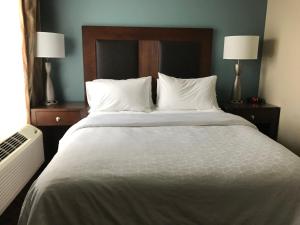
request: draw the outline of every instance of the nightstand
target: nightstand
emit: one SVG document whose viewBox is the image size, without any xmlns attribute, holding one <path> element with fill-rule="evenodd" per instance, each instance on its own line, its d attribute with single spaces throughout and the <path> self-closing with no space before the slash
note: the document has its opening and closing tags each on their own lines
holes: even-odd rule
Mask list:
<svg viewBox="0 0 300 225">
<path fill-rule="evenodd" d="M 46 164 L 50 161 L 57 151 L 59 141 L 70 126 L 71 126 L 87 115 L 87 108 L 84 102 L 77 103 L 68 103 L 46 106 L 42 106 L 31 108 L 31 121 L 32 125 L 36 126 L 43 131 L 44 143 L 45 158 Z"/>
<path fill-rule="evenodd" d="M 222 103 L 224 104 L 220 104 L 221 108 L 226 112 L 241 116 L 256 125 L 259 130 L 271 138 L 275 140 L 277 140 L 278 127 L 279 123 L 280 112 L 280 108 L 276 106 L 268 104 L 264 104 L 260 105 L 256 104 L 240 104 L 226 103 Z"/>
</svg>

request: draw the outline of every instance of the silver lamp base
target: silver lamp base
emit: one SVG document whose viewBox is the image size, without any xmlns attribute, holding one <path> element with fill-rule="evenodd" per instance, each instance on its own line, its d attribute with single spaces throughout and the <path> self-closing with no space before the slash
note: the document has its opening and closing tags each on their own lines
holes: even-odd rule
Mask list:
<svg viewBox="0 0 300 225">
<path fill-rule="evenodd" d="M 53 105 L 58 103 L 57 99 L 56 101 L 55 99 L 55 95 L 54 91 L 53 84 L 51 77 L 51 63 L 49 62 L 45 62 L 45 67 L 47 75 L 46 84 L 46 96 L 45 105 Z"/>
<path fill-rule="evenodd" d="M 243 100 L 231 100 L 230 102 L 233 104 L 242 104 L 243 102 Z"/>
<path fill-rule="evenodd" d="M 50 100 L 52 101 L 48 100 L 50 101 L 45 101 L 45 105 L 50 106 L 48 105 L 53 105 L 58 104 L 58 101 L 56 100 Z"/>
<path fill-rule="evenodd" d="M 240 71 L 239 60 L 237 64 L 235 64 L 235 76 L 236 74 L 235 78 L 232 94 L 232 98 L 231 103 L 238 104 L 244 103 L 243 102 L 241 96 L 241 84 L 240 75 Z"/>
</svg>

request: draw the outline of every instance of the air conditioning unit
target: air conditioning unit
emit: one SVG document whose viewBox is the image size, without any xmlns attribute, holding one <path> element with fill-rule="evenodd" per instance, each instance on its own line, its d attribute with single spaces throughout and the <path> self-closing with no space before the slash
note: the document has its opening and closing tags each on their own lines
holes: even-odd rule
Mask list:
<svg viewBox="0 0 300 225">
<path fill-rule="evenodd" d="M 0 143 L 0 216 L 22 189 L 30 179 L 37 171 L 44 161 L 44 156 L 43 143 L 42 132 L 36 128 L 30 125 L 27 125 L 21 130 L 8 138 L 4 141 Z"/>
</svg>

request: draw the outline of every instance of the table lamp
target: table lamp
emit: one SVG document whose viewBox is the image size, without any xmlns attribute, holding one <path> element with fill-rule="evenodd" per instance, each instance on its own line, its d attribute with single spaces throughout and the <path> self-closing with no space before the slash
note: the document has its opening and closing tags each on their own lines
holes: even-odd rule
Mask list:
<svg viewBox="0 0 300 225">
<path fill-rule="evenodd" d="M 232 103 L 242 103 L 241 92 L 240 69 L 240 60 L 246 60 L 257 59 L 258 50 L 259 42 L 259 36 L 226 36 L 224 42 L 224 50 L 223 57 L 224 59 L 237 60 L 237 62 L 235 65 L 235 80 L 233 88 L 232 97 Z"/>
<path fill-rule="evenodd" d="M 64 58 L 65 56 L 64 35 L 62 34 L 57 33 L 41 32 L 37 32 L 36 53 L 36 57 L 42 58 L 46 59 L 45 63 L 45 67 L 47 75 L 46 82 L 46 99 L 45 103 L 46 105 L 50 105 L 57 104 L 57 100 L 55 100 L 55 95 L 53 87 L 53 85 L 51 77 L 51 62 L 49 62 L 49 58 Z"/>
</svg>

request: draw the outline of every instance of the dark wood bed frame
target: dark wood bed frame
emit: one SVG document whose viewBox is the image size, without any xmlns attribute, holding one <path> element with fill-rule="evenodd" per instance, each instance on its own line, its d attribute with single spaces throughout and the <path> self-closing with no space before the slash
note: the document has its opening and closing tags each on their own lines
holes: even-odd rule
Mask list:
<svg viewBox="0 0 300 225">
<path fill-rule="evenodd" d="M 138 51 L 137 49 L 138 54 L 137 61 L 138 64 L 137 75 L 134 77 L 153 76 L 153 90 L 156 90 L 156 84 L 155 79 L 160 71 L 160 62 L 162 57 L 161 50 L 161 42 L 192 43 L 197 45 L 197 61 L 200 66 L 198 67 L 197 74 L 194 74 L 190 77 L 203 77 L 211 75 L 212 41 L 212 36 L 213 30 L 208 28 L 177 28 L 127 27 L 92 26 L 82 26 L 83 50 L 84 78 L 85 82 L 99 78 L 97 75 L 97 54 L 96 45 L 97 41 L 137 41 Z M 187 78 L 189 77 L 179 75 L 177 77 Z M 122 75 L 117 78 L 122 80 Z"/>
</svg>

